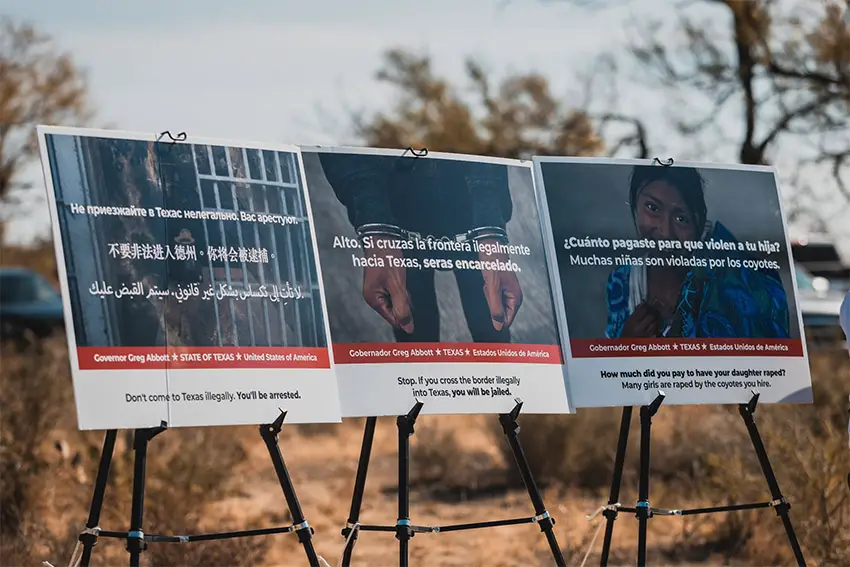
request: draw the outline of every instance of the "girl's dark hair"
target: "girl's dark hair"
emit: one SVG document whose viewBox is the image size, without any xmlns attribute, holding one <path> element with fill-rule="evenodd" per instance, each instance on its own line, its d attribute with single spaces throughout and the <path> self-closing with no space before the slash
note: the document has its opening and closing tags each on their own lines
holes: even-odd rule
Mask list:
<svg viewBox="0 0 850 567">
<path fill-rule="evenodd" d="M 695 168 L 688 167 L 648 165 L 650 166 L 635 166 L 631 176 L 629 196 L 629 201 L 633 217 L 636 211 L 637 194 L 648 184 L 657 181 L 664 181 L 677 188 L 693 216 L 699 235 L 703 229 L 707 218 L 707 208 L 704 195 L 704 181 L 700 174 Z"/>
</svg>

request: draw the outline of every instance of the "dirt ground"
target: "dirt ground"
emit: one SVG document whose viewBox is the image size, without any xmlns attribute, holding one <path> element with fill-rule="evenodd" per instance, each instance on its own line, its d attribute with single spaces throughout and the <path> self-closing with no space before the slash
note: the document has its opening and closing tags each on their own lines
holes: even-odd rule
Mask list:
<svg viewBox="0 0 850 567">
<path fill-rule="evenodd" d="M 361 441 L 363 419 L 337 426 L 334 433 L 305 436 L 292 432 L 281 434 L 281 447 L 307 519 L 315 529 L 314 543 L 320 556 L 332 566 L 337 565 L 345 542 L 340 532 L 347 518 Z M 473 566 L 553 565 L 546 539 L 535 524 L 529 524 L 440 534 L 418 533 L 410 543 L 410 559 L 412 565 Z M 240 494 L 215 504 L 208 517 L 230 520 L 227 524 L 254 527 L 288 521 L 285 502 L 264 446 L 258 437 L 250 446 L 249 456 L 233 477 Z M 497 489 L 437 498 L 429 491 L 418 490 L 414 482 L 411 493 L 411 521 L 417 525 L 441 525 L 533 516 L 533 509 L 526 491 Z M 379 420 L 361 516 L 362 523 L 393 525 L 397 515 L 397 436 L 393 420 Z M 555 489 L 542 491 L 547 508 L 556 520 L 555 533 L 570 565 L 581 565 L 592 538 L 604 519 L 600 515 L 590 522 L 586 517 L 608 500 L 604 493 L 595 498 Z M 680 561 L 670 563 L 664 554 L 683 538 L 696 537 L 702 522 L 660 516 L 650 521 L 648 558 L 652 565 L 690 565 Z M 398 544 L 391 533 L 362 532 L 354 552 L 352 564 L 362 566 L 397 565 Z M 440 420 L 450 427 L 464 427 L 464 444 L 469 448 L 496 452 L 486 421 L 496 417 L 479 416 L 421 417 L 417 425 L 417 435 L 431 421 Z M 636 549 L 637 519 L 625 512 L 616 523 L 611 564 L 634 565 Z M 304 554 L 293 534 L 275 535 L 265 560 L 268 565 L 304 565 Z M 587 558 L 587 565 L 598 564 L 603 535 L 601 531 Z M 635 490 L 625 486 L 622 494 L 624 503 L 633 503 Z M 692 565 L 717 564 L 710 561 Z M 415 435 L 412 451 L 416 451 Z"/>
<path fill-rule="evenodd" d="M 0 476 L 0 494 L 19 507 L 18 527 L 1 540 L 0 565 L 66 565 L 87 513 L 101 444 L 101 432 L 80 432 L 65 409 L 71 405 L 70 378 L 59 373 L 67 363 L 62 348 L 40 350 L 36 356 L 4 357 L 3 391 L 17 393 L 4 401 L 2 463 L 18 463 Z M 145 533 L 194 534 L 290 525 L 289 511 L 257 426 L 167 430 L 150 445 L 144 523 Z M 847 490 L 846 401 L 831 394 L 848 380 L 846 357 L 817 360 L 820 400 L 812 407 L 760 409 L 758 421 L 784 493 L 793 504 L 791 516 L 811 566 L 847 567 L 850 501 Z M 506 455 L 496 416 L 422 416 L 411 441 L 410 519 L 414 525 L 433 526 L 530 517 L 534 514 L 528 493 L 510 477 L 515 464 Z M 679 509 L 768 500 L 770 496 L 735 408 L 694 406 L 663 409 L 653 421 L 651 504 L 656 507 Z M 540 486 L 548 510 L 556 520 L 555 534 L 570 566 L 599 563 L 603 517 L 586 518 L 606 502 L 620 415 L 616 408 L 604 408 L 571 416 L 520 416 L 520 438 L 531 459 L 552 484 Z M 316 532 L 313 541 L 318 552 L 331 567 L 338 564 L 345 540 L 340 533 L 348 515 L 365 419 L 349 419 L 340 424 L 304 425 L 285 424 L 279 441 L 304 513 Z M 649 521 L 648 565 L 763 567 L 789 563 L 787 538 L 774 511 L 767 509 L 744 513 L 681 517 L 657 516 Z M 476 565 L 553 565 L 550 549 L 537 524 L 529 524 L 447 533 L 418 533 L 410 543 L 410 565 L 437 566 Z M 142 563 L 147 567 L 171 565 L 306 565 L 306 559 L 294 533 L 212 543 L 151 543 Z M 393 526 L 397 517 L 397 432 L 394 418 L 381 418 L 378 422 L 361 516 L 362 523 Z M 134 466 L 129 432 L 121 432 L 117 440 L 101 528 L 112 531 L 127 531 Z M 353 566 L 397 566 L 398 544 L 391 532 L 362 532 L 354 552 Z M 635 565 L 638 523 L 633 514 L 622 513 L 616 524 L 610 565 Z M 637 499 L 636 467 L 639 429 L 634 418 L 620 502 L 632 507 Z M 93 557 L 93 566 L 127 564 L 123 541 L 100 538 Z M 0 509 L 13 519 L 16 508 L 5 506 Z"/>
</svg>

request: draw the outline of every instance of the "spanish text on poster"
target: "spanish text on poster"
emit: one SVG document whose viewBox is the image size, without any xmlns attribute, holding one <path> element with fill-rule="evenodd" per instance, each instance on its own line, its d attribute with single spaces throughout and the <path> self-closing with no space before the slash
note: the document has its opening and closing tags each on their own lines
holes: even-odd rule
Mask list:
<svg viewBox="0 0 850 567">
<path fill-rule="evenodd" d="M 569 392 L 576 407 L 640 405 L 650 402 L 660 389 L 667 395 L 666 404 L 745 403 L 757 390 L 764 402 L 811 402 L 811 382 L 798 302 L 795 276 L 774 170 L 764 167 L 697 165 L 662 166 L 636 160 L 580 160 L 568 158 L 534 158 L 538 194 L 544 222 L 552 238 L 547 242 L 553 281 L 560 281 L 562 329 L 567 355 Z"/>
<path fill-rule="evenodd" d="M 303 149 L 308 189 L 316 214 L 317 244 L 325 278 L 333 350 L 340 387 L 343 417 L 405 414 L 417 400 L 424 402 L 423 413 L 499 413 L 509 411 L 520 397 L 525 413 L 565 413 L 569 411 L 563 380 L 561 355 L 530 166 L 523 162 L 431 153 L 425 157 L 412 157 L 402 151 L 335 148 Z"/>
</svg>

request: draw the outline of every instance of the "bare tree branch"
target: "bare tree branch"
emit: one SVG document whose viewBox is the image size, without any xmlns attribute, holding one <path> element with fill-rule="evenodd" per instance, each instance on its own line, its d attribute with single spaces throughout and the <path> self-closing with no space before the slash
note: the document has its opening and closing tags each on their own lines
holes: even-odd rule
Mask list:
<svg viewBox="0 0 850 567">
<path fill-rule="evenodd" d="M 741 163 L 769 164 L 774 153 L 785 146 L 795 148 L 789 164 L 787 155 L 782 169 L 792 173 L 793 186 L 804 195 L 817 193 L 818 198 L 797 200 L 797 205 L 817 206 L 830 191 L 850 206 L 850 55 L 850 27 L 842 21 L 846 0 L 826 0 L 816 3 L 809 0 L 690 0 L 675 5 L 676 19 L 671 28 L 670 18 L 649 14 L 629 24 L 636 35 L 629 54 L 636 65 L 635 78 L 677 104 L 669 104 L 668 119 L 693 146 L 704 145 L 715 148 L 730 141 L 730 130 L 734 131 L 737 154 Z M 618 104 L 611 104 L 601 112 L 592 113 L 607 142 L 612 155 L 633 144 L 640 146 L 633 119 L 620 111 Z M 833 188 L 811 187 L 799 174 L 809 166 L 830 168 Z M 560 0 L 589 11 L 610 8 L 615 4 L 603 1 Z M 717 18 L 705 19 L 708 10 L 691 11 L 692 6 L 713 9 Z M 623 126 L 632 128 L 623 136 Z"/>
<path fill-rule="evenodd" d="M 622 148 L 635 145 L 637 149 L 635 157 L 642 159 L 648 159 L 650 154 L 646 128 L 642 121 L 636 118 L 617 114 L 605 114 L 598 117 L 600 131 L 605 133 L 605 127 L 613 123 L 627 124 L 633 128 L 633 133 L 623 136 L 609 144 L 608 156 L 615 156 Z"/>
<path fill-rule="evenodd" d="M 7 17 L 0 19 L 0 201 L 8 199 L 11 189 L 26 187 L 15 183 L 15 178 L 25 164 L 37 156 L 37 144 L 35 128 L 38 124 L 60 124 L 88 119 L 90 115 L 85 103 L 86 89 L 84 79 L 68 54 L 57 52 L 48 36 L 38 33 L 30 24 L 17 24 Z"/>
</svg>

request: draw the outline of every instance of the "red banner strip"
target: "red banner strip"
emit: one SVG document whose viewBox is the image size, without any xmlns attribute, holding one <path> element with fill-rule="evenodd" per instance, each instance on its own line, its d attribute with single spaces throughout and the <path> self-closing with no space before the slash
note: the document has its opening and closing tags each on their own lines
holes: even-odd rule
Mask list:
<svg viewBox="0 0 850 567">
<path fill-rule="evenodd" d="M 192 369 L 247 368 L 279 368 L 283 369 L 302 368 L 330 368 L 329 354 L 327 348 L 293 347 L 77 347 L 79 369 L 84 370 Z"/>
<path fill-rule="evenodd" d="M 506 363 L 529 364 L 562 364 L 561 348 L 557 345 L 549 345 L 470 343 L 347 343 L 333 345 L 335 363 L 342 364 L 405 363 L 441 363 L 445 362 L 462 363 Z"/>
<path fill-rule="evenodd" d="M 801 339 L 703 339 L 657 338 L 655 339 L 571 339 L 570 344 L 573 358 L 613 358 L 636 357 L 769 357 L 803 357 L 803 347 Z"/>
</svg>

